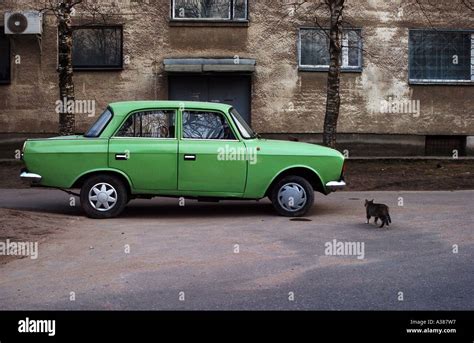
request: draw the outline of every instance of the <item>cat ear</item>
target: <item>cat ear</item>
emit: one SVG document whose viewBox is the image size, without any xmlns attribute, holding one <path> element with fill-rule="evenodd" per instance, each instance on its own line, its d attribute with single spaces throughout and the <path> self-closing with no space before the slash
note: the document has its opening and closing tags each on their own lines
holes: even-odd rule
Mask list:
<svg viewBox="0 0 474 343">
<path fill-rule="evenodd" d="M 374 201 L 374 199 L 373 199 L 369 202 L 373 203 Z"/>
</svg>

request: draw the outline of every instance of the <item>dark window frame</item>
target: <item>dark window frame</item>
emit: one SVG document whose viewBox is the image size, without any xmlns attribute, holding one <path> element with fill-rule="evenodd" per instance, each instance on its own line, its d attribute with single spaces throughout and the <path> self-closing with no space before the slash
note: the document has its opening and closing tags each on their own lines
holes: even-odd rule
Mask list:
<svg viewBox="0 0 474 343">
<path fill-rule="evenodd" d="M 451 32 L 463 34 L 470 34 L 471 36 L 471 53 L 470 60 L 474 59 L 474 54 L 472 48 L 474 44 L 474 39 L 472 35 L 474 35 L 474 29 L 444 29 L 422 28 L 413 28 L 409 29 L 408 44 L 408 83 L 412 85 L 463 85 L 470 86 L 474 85 L 474 81 L 473 77 L 471 76 L 471 80 L 439 79 L 414 79 L 410 78 L 412 65 L 411 64 L 411 60 L 412 44 L 410 38 L 411 33 L 416 31 L 435 32 Z M 473 71 L 473 67 L 471 64 L 471 75 Z"/>
<path fill-rule="evenodd" d="M 235 24 L 244 23 L 248 23 L 249 19 L 249 0 L 245 0 L 245 18 L 234 18 L 235 6 L 235 0 L 229 0 L 230 4 L 229 18 L 191 18 L 175 17 L 175 2 L 178 0 L 170 0 L 170 22 L 181 23 L 179 22 L 186 23 L 231 23 Z"/>
<path fill-rule="evenodd" d="M 7 85 L 11 84 L 12 73 L 11 69 L 12 65 L 11 60 L 11 45 L 9 37 L 7 34 L 4 34 L 4 26 L 0 26 L 0 29 L 6 39 L 8 46 L 8 67 L 7 65 L 8 71 L 8 79 L 3 79 L 5 80 L 0 79 L 0 85 Z"/>
<path fill-rule="evenodd" d="M 92 65 L 82 66 L 74 66 L 74 59 L 72 62 L 74 71 L 120 71 L 124 69 L 124 63 L 123 59 L 124 47 L 123 49 L 124 41 L 124 34 L 123 25 L 80 25 L 76 26 L 73 26 L 73 30 L 88 29 L 120 29 L 120 64 L 112 66 L 96 66 Z"/>
<path fill-rule="evenodd" d="M 330 66 L 320 65 L 314 66 L 301 64 L 302 58 L 302 51 L 301 32 L 305 30 L 329 30 L 329 28 L 309 27 L 300 27 L 298 30 L 297 48 L 298 60 L 298 71 L 321 72 L 328 72 Z M 358 32 L 358 38 L 359 36 L 358 45 L 359 66 L 355 67 L 345 67 L 341 65 L 341 72 L 346 73 L 361 73 L 363 70 L 363 63 L 364 65 L 363 56 L 363 29 L 359 27 L 355 28 L 344 28 L 343 31 L 354 31 Z"/>
</svg>

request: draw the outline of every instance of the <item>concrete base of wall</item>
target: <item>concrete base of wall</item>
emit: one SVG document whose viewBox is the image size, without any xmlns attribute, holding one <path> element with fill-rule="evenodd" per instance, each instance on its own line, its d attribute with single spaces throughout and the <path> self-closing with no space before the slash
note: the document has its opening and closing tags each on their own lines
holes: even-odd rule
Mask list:
<svg viewBox="0 0 474 343">
<path fill-rule="evenodd" d="M 23 133 L 19 134 L 9 133 L 0 133 L 0 159 L 11 159 L 15 158 L 16 150 L 20 150 L 21 151 L 24 141 L 29 138 L 43 138 L 57 136 L 57 134 L 51 134 L 35 133 L 27 134 Z"/>
<path fill-rule="evenodd" d="M 425 136 L 411 135 L 390 135 L 368 134 L 348 134 L 340 133 L 337 139 L 337 149 L 342 152 L 347 156 L 351 157 L 372 156 L 376 157 L 401 156 L 421 156 L 425 155 Z M 262 136 L 273 139 L 284 139 L 282 140 L 297 139 L 300 141 L 321 144 L 322 138 L 322 134 L 263 134 Z"/>
</svg>

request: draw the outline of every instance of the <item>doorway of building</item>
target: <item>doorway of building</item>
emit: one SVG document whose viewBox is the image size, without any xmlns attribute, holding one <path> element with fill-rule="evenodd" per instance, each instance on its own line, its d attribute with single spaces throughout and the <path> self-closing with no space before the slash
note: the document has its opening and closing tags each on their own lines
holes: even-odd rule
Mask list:
<svg viewBox="0 0 474 343">
<path fill-rule="evenodd" d="M 251 88 L 251 79 L 250 75 L 168 75 L 169 85 L 169 100 L 199 101 L 218 102 L 232 105 L 250 125 L 251 121 L 250 110 Z"/>
</svg>

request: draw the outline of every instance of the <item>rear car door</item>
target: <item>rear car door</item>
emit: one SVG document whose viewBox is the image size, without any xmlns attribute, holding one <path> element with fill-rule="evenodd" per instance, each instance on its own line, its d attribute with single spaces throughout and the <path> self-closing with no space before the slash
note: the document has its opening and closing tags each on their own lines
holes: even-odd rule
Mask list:
<svg viewBox="0 0 474 343">
<path fill-rule="evenodd" d="M 175 109 L 152 109 L 133 112 L 127 117 L 113 137 L 109 141 L 109 155 L 108 159 L 110 167 L 120 170 L 129 176 L 135 189 L 144 190 L 177 190 L 177 162 L 178 142 L 175 129 L 177 117 Z"/>
<path fill-rule="evenodd" d="M 216 192 L 225 193 L 243 193 L 245 189 L 247 171 L 246 148 L 244 143 L 238 139 L 224 114 L 218 111 L 202 110 L 186 110 L 181 112 L 182 119 L 178 158 L 178 190 L 183 191 Z"/>
</svg>

